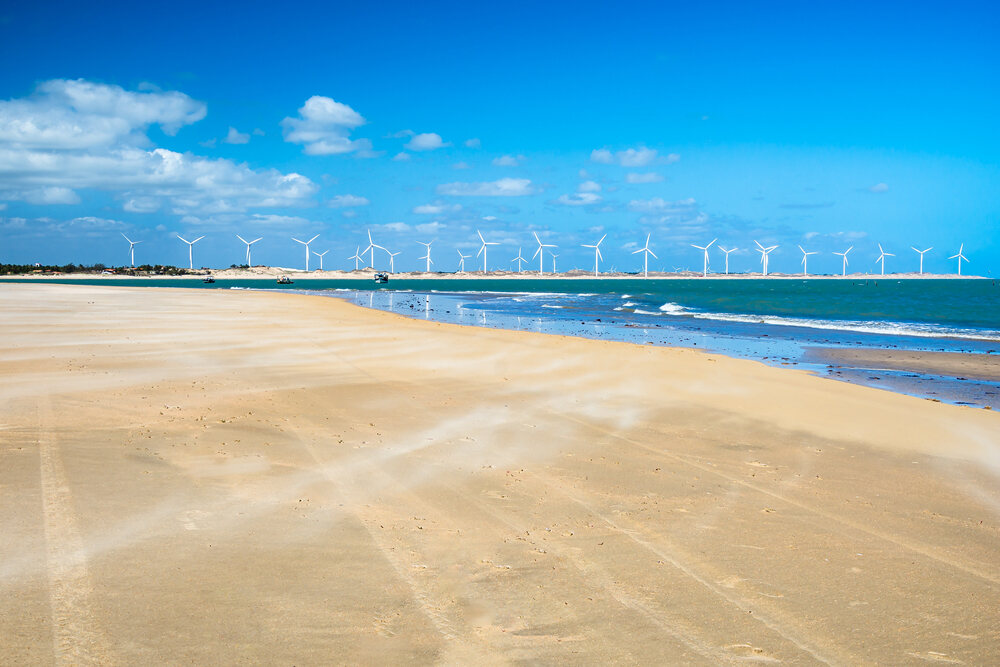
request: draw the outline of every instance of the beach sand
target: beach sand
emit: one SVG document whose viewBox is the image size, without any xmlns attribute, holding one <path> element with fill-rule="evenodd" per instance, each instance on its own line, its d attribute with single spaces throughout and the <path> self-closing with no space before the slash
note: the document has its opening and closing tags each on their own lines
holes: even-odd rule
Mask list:
<svg viewBox="0 0 1000 667">
<path fill-rule="evenodd" d="M 0 284 L 0 663 L 237 664 L 415 663 L 496 664 L 519 662 L 723 664 L 747 661 L 832 664 L 995 663 L 1000 634 L 1000 415 L 827 380 L 807 373 L 692 351 L 421 322 L 320 297 L 229 291 Z"/>
</svg>

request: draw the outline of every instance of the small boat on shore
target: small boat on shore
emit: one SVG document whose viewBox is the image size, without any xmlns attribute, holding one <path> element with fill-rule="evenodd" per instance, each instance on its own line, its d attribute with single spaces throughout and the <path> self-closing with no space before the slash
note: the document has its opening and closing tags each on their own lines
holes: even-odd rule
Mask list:
<svg viewBox="0 0 1000 667">
<path fill-rule="evenodd" d="M 383 284 L 388 282 L 389 278 L 387 273 L 384 272 L 374 273 L 374 282 L 377 284 Z"/>
<path fill-rule="evenodd" d="M 277 279 L 277 284 L 282 285 L 286 285 L 291 284 L 294 282 L 287 276 L 279 276 Z"/>
<path fill-rule="evenodd" d="M 204 277 L 202 282 L 208 284 L 212 284 L 216 282 L 214 276 L 209 275 L 205 277 Z"/>
</svg>

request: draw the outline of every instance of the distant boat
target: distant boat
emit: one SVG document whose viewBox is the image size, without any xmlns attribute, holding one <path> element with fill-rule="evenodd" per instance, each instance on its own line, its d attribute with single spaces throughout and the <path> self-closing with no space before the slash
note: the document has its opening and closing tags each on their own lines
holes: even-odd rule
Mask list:
<svg viewBox="0 0 1000 667">
<path fill-rule="evenodd" d="M 389 279 L 388 274 L 383 272 L 378 273 L 374 274 L 374 283 L 379 284 L 387 283 Z"/>
<path fill-rule="evenodd" d="M 204 277 L 202 282 L 207 284 L 211 284 L 216 282 L 215 278 L 213 276 L 209 275 L 209 276 Z"/>
<path fill-rule="evenodd" d="M 279 276 L 277 279 L 277 284 L 285 285 L 286 284 L 291 284 L 294 282 L 287 276 Z"/>
</svg>

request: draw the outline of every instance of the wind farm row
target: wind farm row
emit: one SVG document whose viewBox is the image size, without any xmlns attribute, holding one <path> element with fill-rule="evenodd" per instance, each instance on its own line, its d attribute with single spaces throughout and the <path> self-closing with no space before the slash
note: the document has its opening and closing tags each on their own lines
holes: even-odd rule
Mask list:
<svg viewBox="0 0 1000 667">
<path fill-rule="evenodd" d="M 517 253 L 508 263 L 515 266 L 510 270 L 491 268 L 488 259 L 489 247 L 502 245 L 497 241 L 489 241 L 477 230 L 479 249 L 474 258 L 481 261 L 480 268 L 467 269 L 466 264 L 474 256 L 463 254 L 461 249 L 455 248 L 457 255 L 453 271 L 439 271 L 443 273 L 526 273 L 525 266 L 538 259 L 537 275 L 546 275 L 546 258 L 550 261 L 550 274 L 557 273 L 557 244 L 543 242 L 536 231 L 532 233 L 536 249 L 529 259 L 523 256 L 523 247 L 518 247 Z M 403 251 L 392 252 L 387 246 L 375 242 L 370 230 L 367 230 L 368 243 L 363 250 L 359 244 L 353 254 L 345 258 L 348 262 L 354 262 L 353 270 L 370 269 L 395 273 L 395 260 Z M 730 274 L 730 255 L 737 251 L 738 247 L 723 247 L 714 239 L 705 245 L 690 244 L 692 248 L 702 252 L 702 277 L 714 276 L 745 275 L 749 272 Z M 319 271 L 325 271 L 324 260 L 330 249 L 319 252 L 310 249 L 319 237 L 318 233 L 306 241 L 292 236 L 290 240 L 301 245 L 304 251 L 304 271 L 311 271 L 311 257 L 318 259 Z M 629 272 L 649 276 L 649 258 L 659 259 L 650 245 L 652 234 L 647 234 L 644 245 L 638 249 L 630 251 L 630 255 L 642 255 L 642 264 Z M 770 256 L 780 245 L 765 245 L 755 240 L 752 251 L 760 255 L 760 276 L 776 275 L 770 270 Z M 607 233 L 593 244 L 581 244 L 578 246 L 594 252 L 593 276 L 601 276 L 604 259 L 601 246 L 607 238 Z M 822 275 L 809 273 L 809 258 L 822 253 L 795 245 L 801 255 L 801 272 L 780 274 L 801 276 Z M 424 247 L 424 254 L 417 258 L 424 262 L 424 272 L 432 273 L 436 264 L 432 256 L 432 248 L 435 240 L 415 242 Z M 886 260 L 897 256 L 876 242 L 878 253 L 871 266 L 878 265 L 878 275 L 886 276 Z M 252 249 L 263 237 L 248 240 L 237 234 L 237 239 L 245 245 L 244 265 L 252 268 Z M 911 249 L 917 256 L 916 271 L 906 272 L 924 276 L 924 258 L 934 247 L 921 249 L 911 245 Z M 829 252 L 841 258 L 841 276 L 846 277 L 850 263 L 849 256 L 856 247 L 850 246 L 844 250 Z M 190 270 L 194 270 L 193 251 L 195 244 L 207 237 L 203 236 L 188 240 L 176 234 L 178 240 L 187 245 Z M 948 260 L 957 260 L 956 275 L 962 276 L 962 263 L 970 261 L 964 254 L 964 242 Z M 133 240 L 123 233 L 123 237 L 129 243 L 129 265 L 135 268 L 135 247 L 144 241 Z M 723 268 L 721 272 L 711 270 L 712 247 L 722 255 Z M 620 273 L 613 267 L 609 270 L 605 269 L 604 274 Z M 675 268 L 674 273 L 690 273 L 685 269 Z M 527 272 L 534 273 L 529 267 Z"/>
</svg>

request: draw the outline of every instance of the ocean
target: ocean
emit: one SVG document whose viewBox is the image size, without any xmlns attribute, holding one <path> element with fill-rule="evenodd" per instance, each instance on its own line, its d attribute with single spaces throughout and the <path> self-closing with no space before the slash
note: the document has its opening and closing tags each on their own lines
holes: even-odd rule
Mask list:
<svg viewBox="0 0 1000 667">
<path fill-rule="evenodd" d="M 864 279 L 557 279 L 393 279 L 383 286 L 364 280 L 302 280 L 280 287 L 272 279 L 244 280 L 219 279 L 212 285 L 195 280 L 119 279 L 58 279 L 63 283 L 181 287 L 196 289 L 265 289 L 335 296 L 360 305 L 438 321 L 657 345 L 691 347 L 776 365 L 801 367 L 829 377 L 955 403 L 1000 408 L 1000 385 L 993 381 L 930 375 L 896 370 L 849 367 L 832 363 L 817 354 L 817 349 L 858 348 L 1000 354 L 1000 286 L 992 279 L 895 279 L 890 276 Z"/>
</svg>

